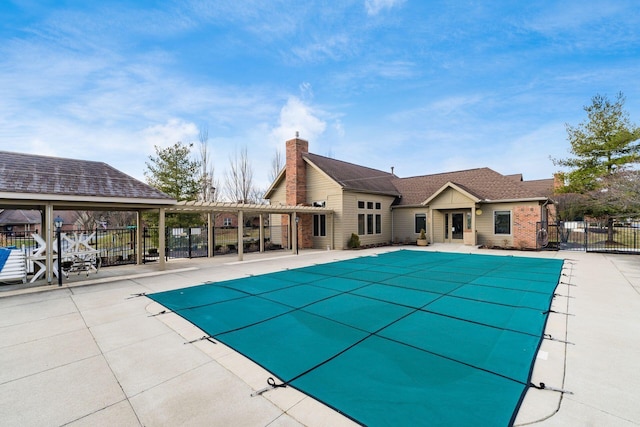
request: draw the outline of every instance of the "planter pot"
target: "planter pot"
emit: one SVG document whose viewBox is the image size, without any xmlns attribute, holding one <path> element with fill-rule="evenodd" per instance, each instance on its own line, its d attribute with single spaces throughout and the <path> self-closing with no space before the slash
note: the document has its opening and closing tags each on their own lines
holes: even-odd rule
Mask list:
<svg viewBox="0 0 640 427">
<path fill-rule="evenodd" d="M 428 244 L 428 243 L 427 239 L 417 239 L 416 244 L 417 242 L 417 246 L 427 246 Z"/>
</svg>

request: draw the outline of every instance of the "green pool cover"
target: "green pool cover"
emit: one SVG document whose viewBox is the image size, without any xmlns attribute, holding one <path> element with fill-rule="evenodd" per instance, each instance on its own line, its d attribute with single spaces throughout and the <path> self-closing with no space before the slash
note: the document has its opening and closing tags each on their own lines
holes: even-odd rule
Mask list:
<svg viewBox="0 0 640 427">
<path fill-rule="evenodd" d="M 528 387 L 534 360 L 541 342 L 552 298 L 561 273 L 563 260 L 505 256 L 475 255 L 402 250 L 378 255 L 175 290 L 147 296 L 193 323 L 213 338 L 228 345 L 273 373 L 278 382 L 301 390 L 363 425 L 497 425 L 511 425 Z"/>
</svg>

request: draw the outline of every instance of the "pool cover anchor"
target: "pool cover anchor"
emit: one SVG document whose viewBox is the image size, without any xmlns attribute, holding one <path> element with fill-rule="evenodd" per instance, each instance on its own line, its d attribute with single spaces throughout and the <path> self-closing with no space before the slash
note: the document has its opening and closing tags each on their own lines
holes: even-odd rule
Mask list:
<svg viewBox="0 0 640 427">
<path fill-rule="evenodd" d="M 564 312 L 555 311 L 555 310 L 550 309 L 542 312 L 540 312 L 544 315 L 552 313 L 568 316 L 575 316 L 575 314 L 568 313 Z"/>
<path fill-rule="evenodd" d="M 267 382 L 268 386 L 263 388 L 259 390 L 257 390 L 252 393 L 251 392 L 251 397 L 255 397 L 256 396 L 261 395 L 266 392 L 276 388 L 283 388 L 287 387 L 287 383 L 276 384 L 274 378 L 270 376 L 267 380 Z"/>
<path fill-rule="evenodd" d="M 544 334 L 544 339 L 551 340 L 549 341 L 554 341 L 570 345 L 575 345 L 575 343 L 564 340 L 558 339 L 559 338 L 555 338 L 550 334 Z"/>
<path fill-rule="evenodd" d="M 124 299 L 131 299 L 144 296 L 148 295 L 145 293 L 147 292 L 144 292 L 140 293 L 135 293 L 130 296 Z"/>
<path fill-rule="evenodd" d="M 173 313 L 173 311 L 171 310 L 163 310 L 159 312 L 154 314 L 149 315 L 148 317 L 155 317 L 160 315 L 169 313 Z"/>
<path fill-rule="evenodd" d="M 566 390 L 552 387 L 548 386 L 543 382 L 540 382 L 539 385 L 532 383 L 529 384 L 530 387 L 535 388 L 541 390 L 547 390 L 557 392 L 564 394 L 569 394 L 573 395 L 573 392 Z"/>
<path fill-rule="evenodd" d="M 191 344 L 196 342 L 206 340 L 214 344 L 217 344 L 217 342 L 213 340 L 214 339 L 210 336 L 209 336 L 206 335 L 199 338 L 191 340 L 191 341 L 184 342 L 185 346 L 187 344 Z"/>
</svg>

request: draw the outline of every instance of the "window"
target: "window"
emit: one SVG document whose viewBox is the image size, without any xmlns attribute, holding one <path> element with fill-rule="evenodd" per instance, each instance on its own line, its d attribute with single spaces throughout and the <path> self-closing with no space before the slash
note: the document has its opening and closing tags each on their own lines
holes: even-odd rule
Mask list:
<svg viewBox="0 0 640 427">
<path fill-rule="evenodd" d="M 382 234 L 382 215 L 373 213 L 374 210 L 381 210 L 381 202 L 365 201 L 358 201 L 358 209 L 366 210 L 366 212 L 358 213 L 358 234 L 361 235 Z"/>
<path fill-rule="evenodd" d="M 373 227 L 374 215 L 372 214 L 367 214 L 367 234 L 373 234 L 374 229 Z"/>
<path fill-rule="evenodd" d="M 511 211 L 494 211 L 494 234 L 500 234 L 507 235 L 511 234 Z"/>
<path fill-rule="evenodd" d="M 422 229 L 427 230 L 426 223 L 426 214 L 415 214 L 415 232 L 416 234 L 421 232 Z"/>
<path fill-rule="evenodd" d="M 317 214 L 313 216 L 313 233 L 314 237 L 322 237 L 326 236 L 326 215 L 322 214 L 319 215 Z"/>
<path fill-rule="evenodd" d="M 230 227 L 232 224 L 232 219 L 228 217 L 225 217 L 223 220 L 223 226 L 228 227 Z"/>
</svg>

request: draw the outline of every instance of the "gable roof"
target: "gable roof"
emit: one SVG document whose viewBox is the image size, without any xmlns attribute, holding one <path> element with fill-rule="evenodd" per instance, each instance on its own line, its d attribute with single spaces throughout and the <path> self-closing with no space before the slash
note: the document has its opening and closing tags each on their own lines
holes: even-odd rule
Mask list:
<svg viewBox="0 0 640 427">
<path fill-rule="evenodd" d="M 395 206 L 415 206 L 429 203 L 435 197 L 449 187 L 464 193 L 477 202 L 525 200 L 545 200 L 553 194 L 553 179 L 544 179 L 524 182 L 522 174 L 503 175 L 489 168 L 481 168 L 404 178 L 400 178 L 391 173 L 306 152 L 303 157 L 306 162 L 320 170 L 345 190 L 377 194 L 382 194 L 396 197 Z M 285 180 L 286 168 L 283 168 L 265 194 L 265 198 L 269 198 L 273 192 Z"/>
<path fill-rule="evenodd" d="M 102 162 L 71 159 L 0 151 L 0 194 L 4 197 L 15 197 L 21 195 L 39 199 L 64 198 L 101 199 L 133 199 L 160 204 L 172 204 L 176 201 L 166 194 L 144 183 L 133 178 Z"/>
<path fill-rule="evenodd" d="M 543 199 L 549 196 L 550 192 L 544 192 L 543 187 L 547 184 L 542 181 L 548 181 L 552 184 L 547 188 L 552 189 L 553 180 L 538 180 L 542 182 L 535 185 L 528 185 L 528 181 L 519 181 L 514 179 L 514 175 L 505 176 L 488 168 L 479 168 L 467 170 L 405 178 L 396 178 L 391 181 L 403 196 L 396 204 L 400 206 L 419 205 L 430 199 L 450 183 L 460 188 L 482 201 L 497 201 L 531 199 Z"/>
<path fill-rule="evenodd" d="M 40 224 L 42 220 L 40 211 L 34 210 L 4 210 L 0 209 L 0 225 L 12 225 L 35 224 Z"/>
<path fill-rule="evenodd" d="M 333 180 L 345 189 L 351 191 L 372 193 L 388 195 L 398 197 L 400 193 L 391 180 L 397 177 L 391 173 L 358 165 L 314 154 L 308 153 L 302 156 L 309 162 L 317 167 L 329 176 Z"/>
</svg>

